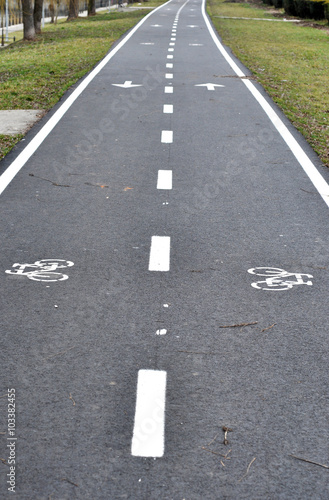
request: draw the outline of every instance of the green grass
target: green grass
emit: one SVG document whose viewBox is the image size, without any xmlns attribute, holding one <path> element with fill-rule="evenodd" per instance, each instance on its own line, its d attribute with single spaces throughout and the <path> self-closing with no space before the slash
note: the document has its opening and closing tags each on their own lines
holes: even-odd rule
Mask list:
<svg viewBox="0 0 329 500">
<path fill-rule="evenodd" d="M 230 47 L 238 58 L 249 68 L 273 99 L 283 110 L 296 127 L 305 137 L 319 155 L 322 161 L 329 167 L 329 94 L 328 90 L 329 74 L 329 32 L 308 26 L 303 26 L 293 23 L 221 19 L 214 16 L 249 17 L 258 18 L 262 17 L 273 18 L 267 6 L 261 7 L 250 4 L 224 3 L 223 0 L 209 0 L 208 11 L 212 17 L 214 24 L 224 43 Z"/>
<path fill-rule="evenodd" d="M 19 41 L 11 44 L 0 51 L 0 110 L 29 109 L 44 109 L 49 110 L 63 95 L 68 88 L 89 71 L 105 56 L 114 42 L 146 15 L 149 11 L 145 9 L 127 12 L 120 12 L 102 13 L 90 18 L 83 17 L 71 22 L 59 21 L 58 25 L 46 25 L 36 42 Z M 22 138 L 21 134 L 14 137 L 0 135 L 0 159 L 5 156 L 14 145 Z M 144 5 L 148 7 L 160 5 L 165 2 L 160 0 L 154 0 Z"/>
</svg>

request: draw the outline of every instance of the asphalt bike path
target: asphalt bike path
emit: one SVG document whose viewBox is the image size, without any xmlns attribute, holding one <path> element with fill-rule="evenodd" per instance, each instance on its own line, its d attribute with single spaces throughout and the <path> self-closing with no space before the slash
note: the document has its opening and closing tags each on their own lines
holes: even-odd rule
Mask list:
<svg viewBox="0 0 329 500">
<path fill-rule="evenodd" d="M 328 352 L 327 320 L 328 174 L 312 151 L 238 61 L 227 54 L 212 31 L 200 0 L 171 1 L 154 11 L 114 49 L 93 76 L 82 81 L 83 91 L 78 86 L 26 140 L 27 146 L 9 156 L 0 166 L 1 242 L 1 444 L 1 498 L 9 498 L 10 477 L 20 499 L 124 498 L 141 499 L 327 498 L 328 434 L 327 358 Z M 9 469 L 9 460 L 14 458 L 16 469 Z"/>
</svg>

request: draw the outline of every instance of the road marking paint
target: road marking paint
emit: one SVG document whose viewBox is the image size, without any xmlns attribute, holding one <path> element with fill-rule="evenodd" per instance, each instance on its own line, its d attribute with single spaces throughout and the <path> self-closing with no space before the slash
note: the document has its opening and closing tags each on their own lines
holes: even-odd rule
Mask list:
<svg viewBox="0 0 329 500">
<path fill-rule="evenodd" d="M 139 370 L 138 375 L 136 397 L 136 403 L 134 425 L 131 449 L 132 456 L 147 457 L 162 457 L 164 453 L 165 435 L 165 406 L 166 388 L 167 372 L 158 370 Z"/>
<path fill-rule="evenodd" d="M 156 331 L 156 335 L 165 335 L 167 334 L 167 330 L 165 329 L 159 329 Z"/>
<path fill-rule="evenodd" d="M 230 56 L 218 39 L 205 13 L 205 0 L 202 1 L 202 11 L 203 17 L 212 38 L 217 47 L 225 59 L 238 76 L 242 77 L 241 80 L 255 98 L 269 118 L 272 123 L 290 149 L 297 160 L 317 190 L 328 207 L 329 207 L 329 185 L 322 176 L 293 135 L 284 124 L 272 107 L 257 89 L 253 83 L 244 77 L 246 76 Z"/>
<path fill-rule="evenodd" d="M 174 48 L 170 48 L 169 47 L 168 52 L 174 52 Z"/>
<path fill-rule="evenodd" d="M 173 74 L 171 73 L 166 73 L 165 76 L 166 79 L 172 79 L 173 78 Z"/>
<path fill-rule="evenodd" d="M 172 170 L 159 170 L 158 172 L 157 189 L 161 189 L 170 190 L 172 189 Z"/>
<path fill-rule="evenodd" d="M 156 25 L 151 25 L 151 27 L 162 27 L 162 25 L 154 24 Z"/>
<path fill-rule="evenodd" d="M 203 46 L 203 44 L 199 44 L 195 43 L 196 44 L 190 43 L 189 46 Z"/>
<path fill-rule="evenodd" d="M 216 90 L 215 89 L 215 87 L 226 87 L 223 85 L 210 83 L 207 83 L 203 84 L 198 84 L 194 86 L 203 87 L 207 87 L 207 90 L 212 91 Z"/>
<path fill-rule="evenodd" d="M 170 105 L 167 104 L 163 105 L 163 113 L 169 113 L 167 114 L 173 113 L 173 105 Z"/>
<path fill-rule="evenodd" d="M 69 276 L 63 273 L 56 270 L 68 267 L 71 267 L 75 264 L 71 261 L 67 261 L 62 259 L 43 259 L 30 264 L 25 263 L 23 264 L 15 263 L 12 267 L 16 269 L 12 270 L 6 270 L 5 273 L 11 275 L 26 276 L 27 278 L 35 281 L 52 282 L 67 280 Z"/>
<path fill-rule="evenodd" d="M 143 42 L 139 44 L 143 45 L 154 45 L 154 43 L 150 42 Z"/>
<path fill-rule="evenodd" d="M 197 28 L 199 26 L 197 25 L 187 25 L 187 27 L 193 28 Z"/>
<path fill-rule="evenodd" d="M 165 130 L 164 129 L 161 133 L 161 142 L 164 143 L 172 143 L 173 141 L 173 131 Z"/>
<path fill-rule="evenodd" d="M 149 266 L 148 270 L 153 271 L 166 272 L 170 270 L 170 237 L 164 236 L 152 236 L 149 260 Z"/>
<path fill-rule="evenodd" d="M 167 59 L 173 59 L 173 55 L 167 55 Z"/>
<path fill-rule="evenodd" d="M 166 63 L 166 68 L 169 68 L 167 69 L 171 68 L 172 70 L 173 66 L 173 63 Z"/>
<path fill-rule="evenodd" d="M 173 93 L 173 87 L 166 86 L 164 92 L 167 93 Z"/>
<path fill-rule="evenodd" d="M 170 41 L 169 46 L 175 46 L 175 42 L 171 42 Z"/>
<path fill-rule="evenodd" d="M 274 291 L 278 291 L 287 290 L 293 288 L 294 286 L 303 284 L 311 286 L 313 285 L 312 281 L 307 278 L 313 278 L 313 275 L 302 273 L 292 273 L 288 272 L 283 269 L 279 268 L 265 267 L 259 267 L 257 268 L 252 268 L 248 270 L 248 273 L 259 276 L 266 277 L 265 280 L 252 283 L 251 286 L 258 289 Z"/>
<path fill-rule="evenodd" d="M 0 195 L 6 188 L 25 164 L 36 151 L 59 122 L 72 105 L 87 87 L 90 83 L 116 54 L 130 39 L 136 32 L 146 21 L 151 16 L 156 12 L 164 7 L 161 5 L 146 15 L 110 52 L 82 81 L 78 86 L 51 117 L 23 150 L 0 177 Z"/>
<path fill-rule="evenodd" d="M 132 81 L 125 81 L 124 84 L 110 84 L 113 86 L 124 88 L 131 88 L 143 86 L 142 84 L 132 84 Z"/>
</svg>

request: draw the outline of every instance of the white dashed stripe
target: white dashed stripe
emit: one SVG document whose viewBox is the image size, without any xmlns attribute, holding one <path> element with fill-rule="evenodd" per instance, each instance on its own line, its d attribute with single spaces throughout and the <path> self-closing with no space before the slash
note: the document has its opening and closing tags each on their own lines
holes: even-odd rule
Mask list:
<svg viewBox="0 0 329 500">
<path fill-rule="evenodd" d="M 158 172 L 157 189 L 171 190 L 172 188 L 172 170 L 159 170 Z"/>
<path fill-rule="evenodd" d="M 132 456 L 147 457 L 162 457 L 164 453 L 165 436 L 164 432 L 165 426 L 165 409 L 166 383 L 167 375 L 166 371 L 154 370 L 139 370 L 138 374 L 135 416 L 131 452 Z"/>
<path fill-rule="evenodd" d="M 165 130 L 164 129 L 161 133 L 161 142 L 164 143 L 172 143 L 173 141 L 173 131 Z"/>
<path fill-rule="evenodd" d="M 167 114 L 173 113 L 173 105 L 170 105 L 167 104 L 163 105 L 163 113 L 169 113 Z"/>
<path fill-rule="evenodd" d="M 166 272 L 170 270 L 170 237 L 166 236 L 152 236 L 151 243 L 149 263 L 148 271 L 153 271 Z"/>
</svg>

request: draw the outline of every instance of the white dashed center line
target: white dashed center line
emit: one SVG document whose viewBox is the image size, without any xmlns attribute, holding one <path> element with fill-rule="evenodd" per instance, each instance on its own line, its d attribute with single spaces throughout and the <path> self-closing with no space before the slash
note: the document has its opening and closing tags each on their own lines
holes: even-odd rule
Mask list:
<svg viewBox="0 0 329 500">
<path fill-rule="evenodd" d="M 166 79 L 172 79 L 173 78 L 173 74 L 171 73 L 166 73 L 165 76 Z"/>
<path fill-rule="evenodd" d="M 163 107 L 163 113 L 169 113 L 167 114 L 173 113 L 173 105 L 169 104 L 171 105 L 165 104 Z"/>
<path fill-rule="evenodd" d="M 168 48 L 168 52 L 174 52 L 174 48 Z"/>
<path fill-rule="evenodd" d="M 151 243 L 149 262 L 149 266 L 148 270 L 153 271 L 166 272 L 170 270 L 170 237 L 166 236 L 152 236 Z"/>
<path fill-rule="evenodd" d="M 173 55 L 167 55 L 167 59 L 173 59 Z"/>
<path fill-rule="evenodd" d="M 165 406 L 166 386 L 167 372 L 158 370 L 139 370 L 138 375 L 136 401 L 135 419 L 134 424 L 131 452 L 133 456 L 146 457 L 162 457 L 164 453 L 164 446 L 165 436 L 164 432 L 165 426 Z"/>
<path fill-rule="evenodd" d="M 158 172 L 157 189 L 171 190 L 172 188 L 172 170 L 159 170 Z"/>
<path fill-rule="evenodd" d="M 173 93 L 173 87 L 166 86 L 164 90 L 164 93 Z"/>
<path fill-rule="evenodd" d="M 173 66 L 173 63 L 166 63 L 166 68 L 169 68 L 167 69 L 171 68 L 172 70 Z"/>
<path fill-rule="evenodd" d="M 172 143 L 173 141 L 173 131 L 165 130 L 164 129 L 161 133 L 161 142 L 164 143 Z"/>
</svg>

